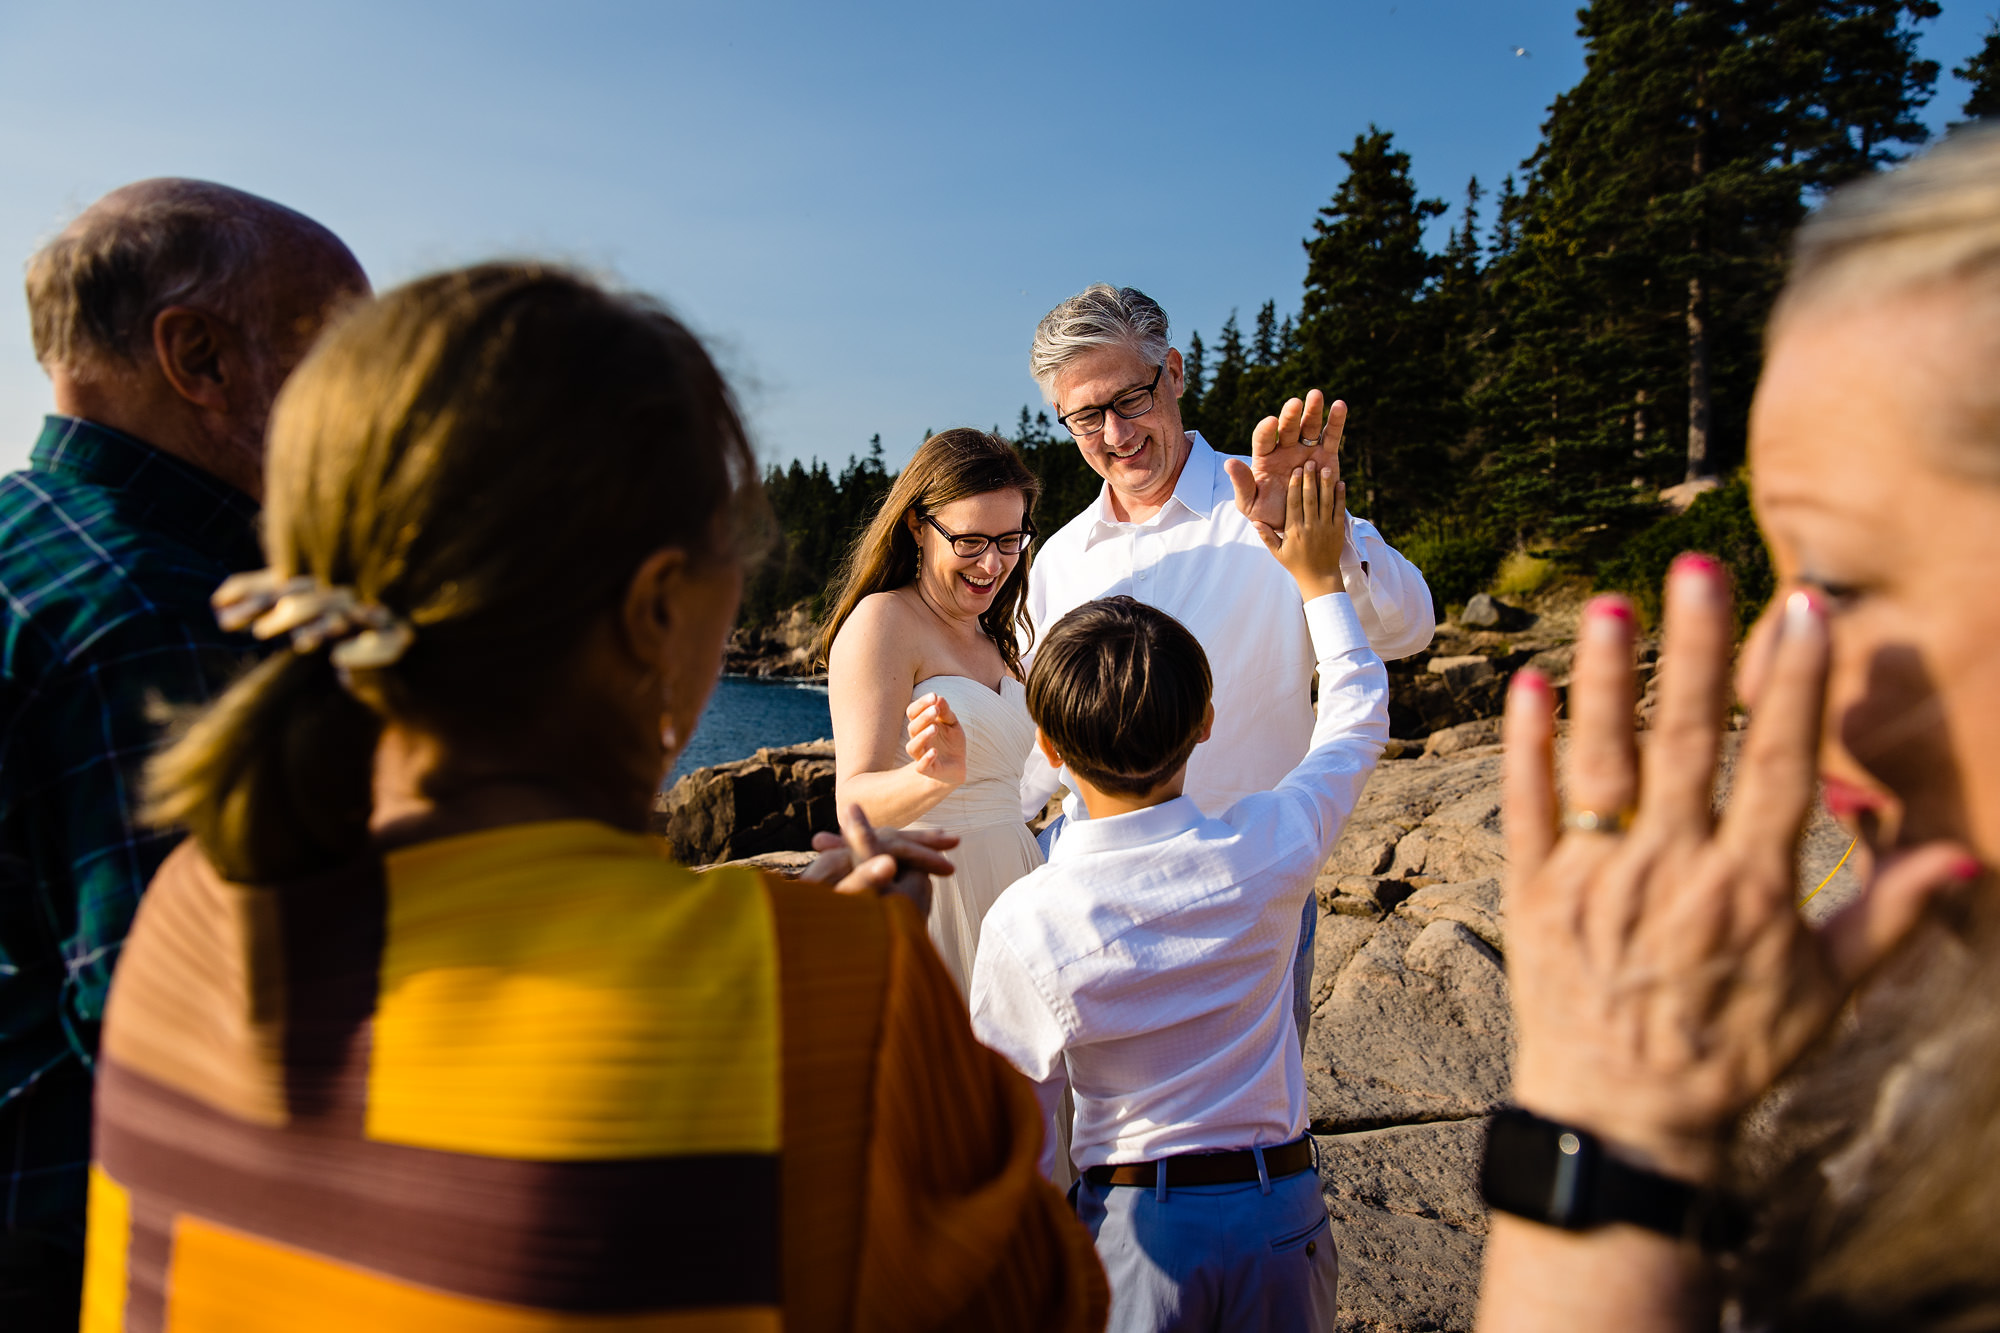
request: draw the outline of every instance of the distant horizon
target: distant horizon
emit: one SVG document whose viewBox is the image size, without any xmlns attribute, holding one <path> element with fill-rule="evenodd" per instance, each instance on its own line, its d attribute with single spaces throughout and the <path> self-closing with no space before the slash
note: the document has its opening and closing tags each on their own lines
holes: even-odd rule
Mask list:
<svg viewBox="0 0 2000 1333">
<path fill-rule="evenodd" d="M 900 4 L 849 16 L 799 4 L 659 8 L 584 2 L 550 14 L 526 5 L 313 5 L 278 13 L 237 0 L 169 13 L 123 0 L 103 6 L 14 5 L 0 13 L 0 132 L 11 185 L 0 201 L 0 246 L 15 266 L 94 198 L 129 180 L 172 173 L 219 180 L 299 208 L 342 234 L 381 289 L 434 269 L 498 255 L 531 254 L 580 264 L 665 299 L 707 340 L 741 397 L 763 463 L 817 458 L 836 470 L 880 434 L 889 468 L 901 468 L 929 428 L 1012 426 L 1043 403 L 1026 370 L 1026 348 L 1039 315 L 1092 280 L 1140 286 L 1167 308 L 1176 345 L 1213 337 L 1233 308 L 1246 328 L 1266 299 L 1296 311 L 1311 221 L 1345 174 L 1337 155 L 1373 123 L 1394 133 L 1422 192 L 1451 205 L 1431 233 L 1440 245 L 1475 173 L 1491 198 L 1534 148 L 1548 104 L 1583 73 L 1572 4 L 1397 0 L 1387 5 L 1106 5 L 1082 14 L 1049 3 L 962 14 Z M 23 465 L 49 404 L 17 280 L 0 306 L 0 471 Z M 1967 87 L 1949 71 L 1977 50 L 1989 13 L 1957 4 L 1918 28 L 1921 53 L 1943 67 L 1925 119 L 1934 132 L 1956 118 Z M 91 73 L 88 98 L 74 88 L 80 60 Z"/>
</svg>

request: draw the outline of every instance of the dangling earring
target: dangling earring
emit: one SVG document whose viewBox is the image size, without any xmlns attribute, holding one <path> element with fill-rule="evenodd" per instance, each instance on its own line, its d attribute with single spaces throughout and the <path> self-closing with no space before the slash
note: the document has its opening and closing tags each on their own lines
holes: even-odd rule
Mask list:
<svg viewBox="0 0 2000 1333">
<path fill-rule="evenodd" d="M 676 753 L 680 747 L 680 739 L 673 715 L 672 696 L 671 687 L 662 690 L 663 723 L 660 734 L 661 744 L 664 752 L 670 755 Z"/>
</svg>

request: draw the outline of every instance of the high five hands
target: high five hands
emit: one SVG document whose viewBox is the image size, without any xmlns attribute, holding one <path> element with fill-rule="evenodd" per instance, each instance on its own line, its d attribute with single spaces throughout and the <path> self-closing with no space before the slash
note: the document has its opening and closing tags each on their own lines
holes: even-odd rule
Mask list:
<svg viewBox="0 0 2000 1333">
<path fill-rule="evenodd" d="M 1264 418 L 1253 431 L 1251 458 L 1226 457 L 1224 465 L 1233 486 L 1237 507 L 1245 516 L 1274 530 L 1285 523 L 1287 485 L 1294 471 L 1306 467 L 1331 470 L 1333 480 L 1340 480 L 1340 444 L 1347 415 L 1347 405 L 1338 399 L 1328 405 L 1320 389 L 1313 389 L 1302 399 L 1288 399 L 1277 416 Z"/>
<path fill-rule="evenodd" d="M 1282 493 L 1284 505 L 1282 529 L 1252 518 L 1251 523 L 1266 546 L 1297 583 L 1306 601 L 1346 590 L 1341 567 L 1347 536 L 1344 485 L 1331 467 L 1303 466 L 1292 471 Z"/>
</svg>

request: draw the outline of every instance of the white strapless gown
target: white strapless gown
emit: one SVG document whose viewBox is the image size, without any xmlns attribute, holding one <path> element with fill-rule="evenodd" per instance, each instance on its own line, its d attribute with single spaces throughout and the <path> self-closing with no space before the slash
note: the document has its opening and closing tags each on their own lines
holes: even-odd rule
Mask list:
<svg viewBox="0 0 2000 1333">
<path fill-rule="evenodd" d="M 954 875 L 936 878 L 929 927 L 932 940 L 963 995 L 968 995 L 981 924 L 988 909 L 1004 889 L 1043 863 L 1039 850 L 1021 816 L 1019 784 L 1036 731 L 1025 707 L 1025 687 L 1011 677 L 1004 678 L 998 693 L 965 676 L 937 675 L 916 683 L 911 699 L 933 692 L 947 700 L 966 734 L 966 781 L 911 826 L 957 833 L 961 841 L 948 855 L 958 869 Z"/>
</svg>

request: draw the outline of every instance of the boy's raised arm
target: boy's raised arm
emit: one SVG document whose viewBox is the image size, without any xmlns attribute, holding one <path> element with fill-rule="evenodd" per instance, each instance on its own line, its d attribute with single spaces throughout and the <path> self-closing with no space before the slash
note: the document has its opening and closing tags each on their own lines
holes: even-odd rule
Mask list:
<svg viewBox="0 0 2000 1333">
<path fill-rule="evenodd" d="M 1227 821 L 1256 835 L 1305 867 L 1318 864 L 1337 838 L 1375 766 L 1388 735 L 1387 674 L 1357 618 L 1345 586 L 1341 566 L 1348 528 L 1344 508 L 1344 486 L 1323 469 L 1298 469 L 1288 483 L 1285 529 L 1258 528 L 1267 547 L 1299 586 L 1318 665 L 1319 699 L 1309 752 L 1272 793 L 1248 796 L 1225 815 Z"/>
</svg>

